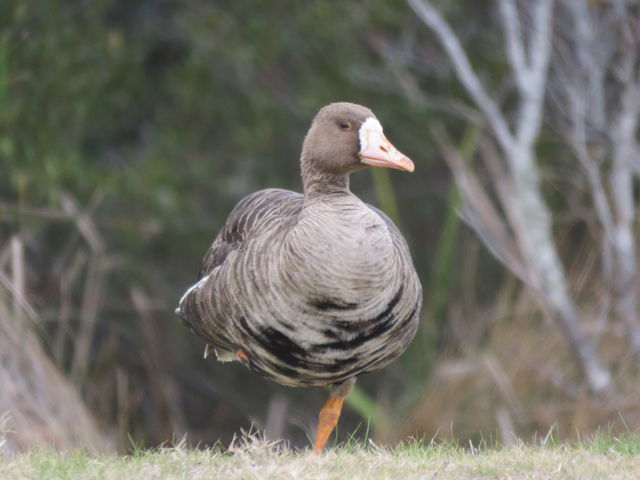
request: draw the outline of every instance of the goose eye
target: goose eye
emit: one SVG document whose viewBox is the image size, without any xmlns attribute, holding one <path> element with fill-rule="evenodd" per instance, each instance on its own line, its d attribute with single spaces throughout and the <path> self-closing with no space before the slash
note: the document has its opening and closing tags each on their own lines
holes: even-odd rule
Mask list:
<svg viewBox="0 0 640 480">
<path fill-rule="evenodd" d="M 339 128 L 344 131 L 349 130 L 351 126 L 349 122 L 342 121 L 340 122 L 339 123 Z"/>
</svg>

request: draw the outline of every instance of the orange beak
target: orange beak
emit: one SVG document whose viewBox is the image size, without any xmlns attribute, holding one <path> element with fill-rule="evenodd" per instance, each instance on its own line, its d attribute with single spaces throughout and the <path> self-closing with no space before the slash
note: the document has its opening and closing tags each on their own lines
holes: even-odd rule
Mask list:
<svg viewBox="0 0 640 480">
<path fill-rule="evenodd" d="M 393 168 L 410 172 L 414 171 L 414 164 L 409 158 L 397 150 L 379 129 L 368 129 L 363 125 L 364 129 L 360 132 L 361 146 L 361 151 L 357 154 L 362 163 L 378 167 Z"/>
</svg>

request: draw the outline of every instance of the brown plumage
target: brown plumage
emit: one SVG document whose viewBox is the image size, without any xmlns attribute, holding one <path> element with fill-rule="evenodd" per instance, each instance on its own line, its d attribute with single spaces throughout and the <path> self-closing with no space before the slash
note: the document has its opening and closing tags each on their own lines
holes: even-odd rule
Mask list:
<svg viewBox="0 0 640 480">
<path fill-rule="evenodd" d="M 414 165 L 385 139 L 379 123 L 368 108 L 349 103 L 336 103 L 325 107 L 317 114 L 305 139 L 301 156 L 303 194 L 277 189 L 258 191 L 241 200 L 233 210 L 206 255 L 196 284 L 185 293 L 176 312 L 191 329 L 215 350 L 219 360 L 238 360 L 257 373 L 288 386 L 310 386 L 335 385 L 321 414 L 315 451 L 320 451 L 337 420 L 343 399 L 350 391 L 358 375 L 381 368 L 401 354 L 415 334 L 422 300 L 421 288 L 405 241 L 391 220 L 382 212 L 358 199 L 349 189 L 348 175 L 368 165 L 389 167 L 412 171 Z"/>
</svg>

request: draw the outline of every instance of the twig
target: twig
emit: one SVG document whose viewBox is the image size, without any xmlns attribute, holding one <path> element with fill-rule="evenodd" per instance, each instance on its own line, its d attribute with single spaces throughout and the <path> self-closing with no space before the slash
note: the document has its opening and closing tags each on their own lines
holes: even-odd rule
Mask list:
<svg viewBox="0 0 640 480">
<path fill-rule="evenodd" d="M 93 336 L 98 315 L 101 298 L 103 293 L 105 268 L 103 257 L 96 257 L 90 258 L 86 274 L 86 281 L 82 303 L 80 318 L 80 326 L 75 343 L 76 347 L 73 356 L 71 367 L 71 377 L 78 386 L 86 374 L 90 363 L 90 355 L 92 351 Z"/>
<path fill-rule="evenodd" d="M 18 305 L 22 307 L 29 317 L 30 320 L 34 323 L 38 323 L 38 316 L 34 308 L 30 304 L 25 296 L 17 289 L 15 287 L 11 279 L 5 275 L 1 270 L 0 272 L 0 282 L 13 296 Z"/>
<path fill-rule="evenodd" d="M 20 307 L 21 303 L 16 298 L 26 299 L 25 290 L 25 269 L 23 245 L 22 240 L 18 235 L 14 235 L 10 240 L 11 251 L 12 279 L 12 283 L 14 290 L 13 316 L 18 325 L 22 325 L 22 310 Z"/>
</svg>

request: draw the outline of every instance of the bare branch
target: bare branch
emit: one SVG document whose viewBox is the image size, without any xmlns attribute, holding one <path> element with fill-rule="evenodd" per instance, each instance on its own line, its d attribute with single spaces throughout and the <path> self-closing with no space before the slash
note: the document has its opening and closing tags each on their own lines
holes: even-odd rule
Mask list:
<svg viewBox="0 0 640 480">
<path fill-rule="evenodd" d="M 524 283 L 531 286 L 532 282 L 517 245 L 503 219 L 473 171 L 465 167 L 464 160 L 448 138 L 444 130 L 432 127 L 431 132 L 438 144 L 439 149 L 454 175 L 455 179 L 463 200 L 462 218 L 478 235 L 493 254 L 499 260 Z"/>
<path fill-rule="evenodd" d="M 454 97 L 444 98 L 440 95 L 429 94 L 421 90 L 418 96 L 414 96 L 412 91 L 410 96 L 400 85 L 400 92 L 411 102 L 416 105 L 423 106 L 432 110 L 445 113 L 479 127 L 485 126 L 484 115 L 468 103 Z M 384 77 L 380 75 L 376 76 L 372 75 L 373 69 L 358 66 L 350 69 L 348 75 L 355 83 L 387 92 L 398 93 L 398 84 L 399 80 L 394 76 L 389 75 Z M 2 213 L 2 204 L 0 204 L 0 213 Z"/>
<path fill-rule="evenodd" d="M 540 0 L 535 4 L 534 17 L 534 30 L 532 34 L 532 38 L 529 43 L 529 54 L 531 61 L 531 66 L 533 73 L 538 75 L 537 82 L 543 82 L 546 75 L 546 69 L 549 62 L 552 28 L 551 15 L 554 5 L 554 0 Z"/>
<path fill-rule="evenodd" d="M 555 0 L 539 0 L 536 4 L 534 12 L 534 30 L 529 45 L 529 55 L 531 63 L 528 73 L 520 86 L 522 92 L 520 114 L 517 132 L 517 141 L 524 145 L 531 145 L 537 136 L 541 125 L 545 86 L 550 58 L 551 44 L 551 14 Z"/>
<path fill-rule="evenodd" d="M 601 334 L 606 324 L 609 314 L 611 298 L 609 285 L 613 284 L 613 244 L 614 226 L 613 213 L 607 197 L 598 162 L 589 152 L 587 146 L 586 127 L 587 117 L 584 93 L 576 88 L 567 88 L 566 93 L 570 103 L 571 119 L 573 126 L 573 130 L 567 137 L 567 144 L 571 147 L 578 162 L 585 172 L 597 218 L 603 233 L 601 243 L 601 263 L 602 283 L 604 287 L 604 292 L 600 299 L 598 327 Z"/>
<path fill-rule="evenodd" d="M 448 24 L 427 0 L 407 0 L 410 6 L 423 22 L 433 30 L 449 56 L 452 62 L 458 78 L 474 101 L 488 119 L 489 123 L 502 147 L 506 151 L 511 151 L 514 143 L 514 138 L 502 113 L 496 104 L 490 97 L 480 82 L 477 75 L 470 64 L 468 58 L 461 45 L 459 40 Z"/>
<path fill-rule="evenodd" d="M 533 13 L 533 26 L 529 35 L 528 63 L 526 52 L 517 50 L 525 44 L 516 38 L 518 27 L 504 24 L 505 33 L 512 43 L 510 56 L 518 83 L 519 113 L 515 127 L 516 135 L 512 133 L 496 103 L 490 98 L 473 70 L 457 37 L 428 0 L 407 0 L 414 11 L 438 37 L 453 64 L 456 74 L 486 118 L 500 144 L 505 162 L 510 166 L 509 183 L 511 190 L 508 206 L 502 205 L 504 210 L 511 209 L 508 216 L 523 218 L 528 223 L 514 242 L 501 216 L 485 207 L 494 207 L 488 202 L 480 201 L 483 206 L 479 211 L 475 203 L 467 201 L 465 205 L 470 208 L 477 223 L 474 227 L 492 251 L 498 250 L 504 259 L 508 244 L 513 243 L 524 261 L 516 265 L 528 285 L 539 295 L 543 309 L 547 309 L 562 331 L 576 360 L 583 372 L 590 388 L 595 394 L 611 387 L 610 371 L 599 361 L 597 349 L 584 328 L 570 293 L 565 274 L 553 237 L 551 214 L 540 189 L 540 172 L 536 162 L 534 143 L 540 131 L 551 52 L 551 40 L 552 30 L 551 15 L 555 0 L 540 0 L 527 4 Z M 473 188 L 470 175 L 452 161 L 456 156 L 448 154 L 457 182 L 466 193 L 472 192 L 474 201 L 482 199 L 483 191 Z M 503 1 L 503 13 L 517 19 L 515 3 Z M 507 234 L 499 234 L 498 224 Z M 517 223 L 512 228 L 519 229 Z"/>
<path fill-rule="evenodd" d="M 614 225 L 612 212 L 605 191 L 597 161 L 592 157 L 587 148 L 587 143 L 586 128 L 587 116 L 586 107 L 583 94 L 577 94 L 575 89 L 572 90 L 568 89 L 567 94 L 569 97 L 571 114 L 573 126 L 572 134 L 567 137 L 567 142 L 572 149 L 579 163 L 584 170 L 591 190 L 592 198 L 598 219 L 604 231 L 606 243 L 610 243 L 612 239 Z"/>
<path fill-rule="evenodd" d="M 599 128 L 603 128 L 605 122 L 604 81 L 605 68 L 599 64 L 597 57 L 594 53 L 594 44 L 595 26 L 592 20 L 586 0 L 569 0 L 565 2 L 571 14 L 575 28 L 575 37 L 573 44 L 576 51 L 576 55 L 579 67 L 584 68 L 589 86 L 588 89 L 588 96 L 591 106 L 589 110 L 589 120 Z"/>
<path fill-rule="evenodd" d="M 513 187 L 511 180 L 499 159 L 500 156 L 491 139 L 485 137 L 480 140 L 479 149 L 482 158 L 490 174 L 497 194 L 510 226 L 516 240 L 516 245 L 524 245 L 526 235 L 528 235 L 528 219 L 521 215 L 521 211 L 516 206 L 512 200 L 514 196 Z M 531 288 L 535 288 L 532 282 L 530 273 L 524 276 L 518 275 Z M 532 266 L 526 261 L 528 260 L 525 256 L 522 261 L 527 271 L 531 271 Z"/>
<path fill-rule="evenodd" d="M 633 229 L 635 206 L 634 201 L 632 159 L 635 149 L 635 137 L 638 127 L 638 118 L 640 107 L 640 95 L 635 84 L 630 82 L 621 98 L 621 110 L 614 127 L 613 134 L 613 162 L 610 177 L 613 201 L 616 213 L 616 223 L 614 233 L 614 248 L 616 252 L 616 289 L 618 314 L 627 327 L 634 352 L 640 353 L 640 325 L 637 318 L 638 301 L 637 296 L 636 251 L 634 241 Z"/>
<path fill-rule="evenodd" d="M 638 307 L 636 253 L 634 234 L 635 205 L 634 200 L 634 173 L 638 147 L 636 137 L 640 111 L 640 93 L 638 89 L 638 39 L 632 28 L 633 15 L 627 15 L 628 2 L 620 1 L 593 9 L 583 0 L 564 0 L 562 4 L 569 15 L 573 28 L 566 42 L 566 53 L 554 62 L 554 74 L 561 79 L 561 92 L 555 116 L 568 115 L 569 126 L 563 133 L 585 173 L 591 192 L 591 201 L 604 234 L 601 242 L 602 280 L 606 292 L 601 301 L 601 318 L 610 313 L 610 289 L 614 294 L 616 316 L 625 324 L 632 349 L 640 355 L 640 327 L 637 316 Z M 603 161 L 610 153 L 612 162 Z M 602 180 L 608 172 L 608 180 Z"/>
<path fill-rule="evenodd" d="M 500 0 L 499 4 L 503 28 L 506 38 L 506 45 L 508 57 L 516 77 L 518 86 L 526 84 L 526 77 L 529 75 L 527 61 L 523 44 L 520 22 L 514 0 Z"/>
</svg>

